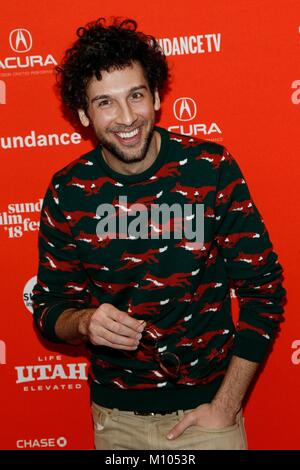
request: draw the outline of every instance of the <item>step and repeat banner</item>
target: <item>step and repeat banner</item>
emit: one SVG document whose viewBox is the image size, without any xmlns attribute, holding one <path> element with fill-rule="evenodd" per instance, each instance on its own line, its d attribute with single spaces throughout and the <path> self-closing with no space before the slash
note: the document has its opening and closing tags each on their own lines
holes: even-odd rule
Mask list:
<svg viewBox="0 0 300 470">
<path fill-rule="evenodd" d="M 79 125 L 73 125 L 65 119 L 55 89 L 54 66 L 60 62 L 64 51 L 74 41 L 76 28 L 100 17 L 117 16 L 135 18 L 141 30 L 157 37 L 168 59 L 172 75 L 171 89 L 163 102 L 159 124 L 173 131 L 211 140 L 225 145 L 237 160 L 245 176 L 254 200 L 264 219 L 285 274 L 284 284 L 288 294 L 286 318 L 271 355 L 254 382 L 246 403 L 245 414 L 250 449 L 297 449 L 300 445 L 299 427 L 300 409 L 298 405 L 300 360 L 299 273 L 299 198 L 300 34 L 300 2 L 296 0 L 205 0 L 177 0 L 142 2 L 135 0 L 107 2 L 71 0 L 49 1 L 40 0 L 22 1 L 11 0 L 2 5 L 0 20 L 0 109 L 1 117 L 0 142 L 1 188 L 0 217 L 2 305 L 0 327 L 0 381 L 1 385 L 0 418 L 0 449 L 93 449 L 92 422 L 90 412 L 88 379 L 89 357 L 85 350 L 51 344 L 41 339 L 33 328 L 31 295 L 37 272 L 37 242 L 40 211 L 45 190 L 53 173 L 71 161 L 92 148 L 92 142 L 85 137 Z M 233 314 L 238 315 L 236 300 L 233 296 Z"/>
</svg>

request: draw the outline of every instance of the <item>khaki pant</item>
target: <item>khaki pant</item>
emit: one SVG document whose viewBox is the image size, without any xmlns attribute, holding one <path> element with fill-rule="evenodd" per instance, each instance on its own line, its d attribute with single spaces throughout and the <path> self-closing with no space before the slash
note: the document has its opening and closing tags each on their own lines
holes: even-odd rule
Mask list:
<svg viewBox="0 0 300 470">
<path fill-rule="evenodd" d="M 106 408 L 93 403 L 92 409 L 94 424 L 94 437 L 96 450 L 243 450 L 247 449 L 247 443 L 244 425 L 244 419 L 241 413 L 238 415 L 236 424 L 225 428 L 217 429 L 210 429 L 199 426 L 191 426 L 184 431 L 183 434 L 173 441 L 166 438 L 167 434 L 172 428 L 184 415 L 184 411 L 180 410 L 171 414 L 151 416 L 140 416 L 136 415 L 132 412 Z"/>
</svg>

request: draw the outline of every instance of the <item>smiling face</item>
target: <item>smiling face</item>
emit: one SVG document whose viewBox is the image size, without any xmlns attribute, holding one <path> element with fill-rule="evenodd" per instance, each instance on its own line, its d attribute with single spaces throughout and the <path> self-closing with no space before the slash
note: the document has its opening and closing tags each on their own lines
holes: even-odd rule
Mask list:
<svg viewBox="0 0 300 470">
<path fill-rule="evenodd" d="M 152 95 L 141 65 L 134 61 L 132 65 L 119 70 L 115 69 L 108 72 L 101 70 L 101 81 L 93 77 L 88 85 L 86 92 L 88 100 L 87 114 L 82 110 L 78 110 L 81 123 L 85 126 L 91 124 L 102 146 L 105 157 L 112 162 L 117 160 L 123 164 L 130 164 L 140 162 L 149 156 L 155 146 L 154 131 L 155 113 L 160 107 L 160 102 L 157 90 Z"/>
</svg>

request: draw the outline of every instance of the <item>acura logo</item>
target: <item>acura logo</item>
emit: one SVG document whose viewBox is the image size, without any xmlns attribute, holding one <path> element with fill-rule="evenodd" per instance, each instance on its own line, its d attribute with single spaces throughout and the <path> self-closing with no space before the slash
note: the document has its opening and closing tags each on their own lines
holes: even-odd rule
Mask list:
<svg viewBox="0 0 300 470">
<path fill-rule="evenodd" d="M 195 118 L 197 112 L 197 108 L 196 103 L 192 98 L 186 97 L 183 97 L 176 99 L 173 106 L 173 111 L 176 118 L 177 119 L 181 121 L 189 121 Z"/>
<path fill-rule="evenodd" d="M 32 45 L 32 37 L 29 31 L 25 29 L 19 28 L 12 31 L 11 32 L 9 37 L 9 41 L 11 49 L 15 52 L 22 53 L 28 52 L 31 49 Z"/>
</svg>

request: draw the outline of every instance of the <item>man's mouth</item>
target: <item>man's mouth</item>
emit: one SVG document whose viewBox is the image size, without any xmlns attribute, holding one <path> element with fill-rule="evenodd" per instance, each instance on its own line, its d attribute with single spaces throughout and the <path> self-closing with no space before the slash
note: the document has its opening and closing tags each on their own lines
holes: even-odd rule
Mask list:
<svg viewBox="0 0 300 470">
<path fill-rule="evenodd" d="M 114 134 L 121 143 L 130 144 L 135 144 L 139 142 L 141 134 L 141 127 L 139 128 L 137 128 L 129 132 L 118 132 Z"/>
</svg>

